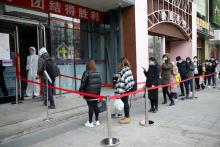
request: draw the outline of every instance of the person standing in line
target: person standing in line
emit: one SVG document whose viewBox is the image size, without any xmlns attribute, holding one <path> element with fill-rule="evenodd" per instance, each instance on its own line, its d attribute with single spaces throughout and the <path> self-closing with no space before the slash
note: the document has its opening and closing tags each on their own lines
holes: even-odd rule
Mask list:
<svg viewBox="0 0 220 147">
<path fill-rule="evenodd" d="M 27 62 L 26 69 L 28 72 L 28 80 L 34 81 L 35 82 L 39 82 L 39 78 L 38 80 L 36 79 L 37 75 L 38 65 L 38 55 L 36 55 L 36 51 L 35 47 L 30 47 L 29 50 L 30 55 L 28 56 L 27 57 Z M 29 97 L 39 97 L 40 93 L 40 86 L 36 84 L 29 83 L 27 84 L 26 95 Z"/>
<path fill-rule="evenodd" d="M 2 64 L 2 62 L 0 59 L 0 86 L 4 95 L 4 96 L 8 96 L 8 91 L 5 83 L 4 76 L 4 72 L 5 68 Z"/>
<path fill-rule="evenodd" d="M 187 66 L 187 74 L 188 78 L 192 78 L 194 75 L 194 65 L 190 57 L 188 57 L 186 58 Z M 188 83 L 190 90 L 190 94 L 192 97 L 193 87 L 193 80 L 195 79 L 190 79 L 189 81 L 188 79 Z"/>
<path fill-rule="evenodd" d="M 178 99 L 178 84 L 174 84 L 176 85 L 172 85 L 170 88 L 170 91 L 172 99 L 176 101 L 178 101 L 177 97 Z M 173 62 L 172 63 L 173 67 L 172 72 L 172 83 L 174 83 L 179 82 L 176 80 L 176 76 L 179 74 L 177 65 Z"/>
<path fill-rule="evenodd" d="M 206 68 L 206 75 L 207 75 L 211 74 L 213 70 L 212 63 L 210 62 L 208 62 Z M 209 76 L 206 78 L 208 82 L 208 88 L 211 88 L 211 78 L 213 77 Z"/>
<path fill-rule="evenodd" d="M 49 68 L 49 63 L 51 66 L 52 62 L 54 64 L 46 49 L 47 48 L 42 47 L 39 51 L 39 53 L 38 68 L 37 75 L 38 75 L 36 79 L 39 79 L 41 77 L 43 83 L 46 84 L 48 80 L 48 83 L 49 86 L 54 86 L 54 84 L 56 76 L 53 76 L 57 74 L 52 72 L 54 72 L 53 68 L 48 69 L 46 68 Z M 55 109 L 55 105 L 53 95 L 53 90 L 52 88 L 48 88 L 48 99 L 50 103 L 49 109 Z M 47 105 L 47 100 L 45 94 L 46 96 L 46 87 L 43 87 L 44 102 L 43 103 L 46 107 Z M 45 75 L 44 71 L 47 71 L 48 75 L 50 76 L 51 82 L 47 79 L 46 75 Z"/>
<path fill-rule="evenodd" d="M 124 57 L 120 59 L 119 64 L 119 69 L 120 69 L 119 73 L 119 77 L 116 84 L 115 89 L 116 87 L 116 94 L 122 94 L 130 92 L 133 88 L 135 84 L 134 78 L 132 73 L 130 64 L 126 57 Z M 119 122 L 121 124 L 126 124 L 130 123 L 131 119 L 130 118 L 130 110 L 128 100 L 129 102 L 129 96 L 125 96 L 121 98 L 121 99 L 124 104 L 124 109 L 125 117 L 121 118 Z"/>
<path fill-rule="evenodd" d="M 91 60 L 86 63 L 86 69 L 83 74 L 81 81 L 81 85 L 79 89 L 80 92 L 92 93 L 93 94 L 100 95 L 101 91 L 101 79 L 100 74 L 96 69 L 96 65 L 94 60 Z M 86 100 L 88 106 L 89 112 L 88 110 L 89 119 L 90 120 L 85 123 L 86 128 L 87 127 L 91 127 L 98 126 L 100 125 L 99 116 L 98 103 L 98 99 L 94 98 L 95 97 L 84 96 L 85 101 Z M 93 124 L 93 113 L 95 113 L 95 121 Z"/>
<path fill-rule="evenodd" d="M 172 63 L 170 62 L 170 58 L 169 54 L 164 54 L 162 58 L 163 62 L 162 66 L 161 67 L 161 84 L 163 85 L 170 84 L 172 81 L 172 76 L 171 74 L 173 67 Z M 172 98 L 170 93 L 168 89 L 171 87 L 169 86 L 165 87 L 162 88 L 163 92 L 164 102 L 161 104 L 166 104 L 167 102 L 166 94 L 169 98 L 171 103 L 168 105 L 171 106 L 175 105 L 174 100 Z"/>
<path fill-rule="evenodd" d="M 215 74 L 211 75 L 212 85 L 214 89 L 216 86 L 216 70 L 217 65 L 216 61 L 214 57 L 211 57 L 210 61 L 212 64 L 212 73 L 215 73 Z"/>
<path fill-rule="evenodd" d="M 158 86 L 160 83 L 159 79 L 160 77 L 160 68 L 155 58 L 153 57 L 152 56 L 149 60 L 149 67 L 148 72 L 144 67 L 144 73 L 146 77 L 146 87 L 150 88 L 151 87 Z M 151 105 L 151 107 L 149 111 L 149 112 L 156 113 L 158 110 L 158 89 L 153 89 L 155 90 L 149 90 L 148 93 L 148 97 L 150 101 Z"/>
<path fill-rule="evenodd" d="M 181 78 L 181 80 L 184 80 L 188 78 L 187 76 L 187 72 L 186 68 L 187 64 L 186 61 L 182 60 L 180 56 L 176 57 L 176 58 L 178 70 L 180 74 Z M 189 88 L 187 80 L 186 82 L 181 82 L 180 85 L 181 92 L 180 96 L 185 96 L 185 93 L 186 91 L 186 97 L 187 99 L 189 96 Z M 180 98 L 183 100 L 186 98 L 184 98 Z M 185 88 L 185 92 L 184 91 L 184 86 Z"/>
<path fill-rule="evenodd" d="M 199 63 L 197 56 L 194 56 L 193 60 L 194 70 L 194 75 L 195 77 L 200 76 L 201 76 L 201 68 L 202 68 L 200 64 Z M 200 90 L 200 78 L 196 78 L 195 81 L 195 88 L 196 90 Z"/>
</svg>

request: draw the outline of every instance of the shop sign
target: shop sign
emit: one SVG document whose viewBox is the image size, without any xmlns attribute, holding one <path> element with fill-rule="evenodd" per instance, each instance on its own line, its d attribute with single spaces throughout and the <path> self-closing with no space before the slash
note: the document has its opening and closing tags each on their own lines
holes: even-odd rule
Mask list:
<svg viewBox="0 0 220 147">
<path fill-rule="evenodd" d="M 219 26 L 220 26 L 220 1 L 218 0 L 213 0 L 213 10 L 212 8 L 213 12 L 212 15 L 213 13 L 213 23 Z"/>
<path fill-rule="evenodd" d="M 202 29 L 205 28 L 203 29 L 209 30 L 208 22 L 204 21 L 204 20 L 197 17 L 197 26 Z"/>
<path fill-rule="evenodd" d="M 37 10 L 49 13 L 53 13 L 70 17 L 82 19 L 95 22 L 103 23 L 103 13 L 95 10 L 91 9 L 70 3 L 56 0 L 1 0 L 3 4 L 16 5 L 14 6 L 24 7 L 24 8 Z"/>
</svg>

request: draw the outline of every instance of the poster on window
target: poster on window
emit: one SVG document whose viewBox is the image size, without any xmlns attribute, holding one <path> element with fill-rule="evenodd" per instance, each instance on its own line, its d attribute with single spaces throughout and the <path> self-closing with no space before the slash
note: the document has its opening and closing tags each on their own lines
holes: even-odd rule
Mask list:
<svg viewBox="0 0 220 147">
<path fill-rule="evenodd" d="M 1 33 L 0 34 L 0 60 L 9 60 L 10 58 L 10 51 L 9 38 L 9 34 Z"/>
</svg>

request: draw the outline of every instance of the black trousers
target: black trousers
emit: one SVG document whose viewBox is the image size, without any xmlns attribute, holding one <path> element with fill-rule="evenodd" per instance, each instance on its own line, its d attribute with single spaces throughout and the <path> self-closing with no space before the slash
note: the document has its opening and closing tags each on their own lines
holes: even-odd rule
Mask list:
<svg viewBox="0 0 220 147">
<path fill-rule="evenodd" d="M 89 122 L 92 123 L 93 113 L 95 113 L 95 120 L 98 121 L 99 117 L 98 102 L 98 100 L 86 100 L 89 110 L 88 112 L 89 116 Z"/>
<path fill-rule="evenodd" d="M 163 87 L 162 90 L 163 92 L 164 102 L 167 102 L 166 94 L 168 96 L 172 104 L 174 102 L 172 97 L 169 91 L 168 90 L 169 86 L 165 87 Z"/>
<path fill-rule="evenodd" d="M 8 91 L 5 84 L 4 76 L 2 75 L 0 75 L 0 86 L 4 95 L 4 96 L 8 96 Z"/>
<path fill-rule="evenodd" d="M 215 78 L 215 74 L 213 75 L 211 75 L 212 85 L 213 86 L 217 85 L 216 84 Z"/>
<path fill-rule="evenodd" d="M 195 89 L 200 89 L 200 83 L 199 85 L 200 78 L 195 78 Z M 199 74 L 194 74 L 194 76 L 199 76 Z"/>
<path fill-rule="evenodd" d="M 128 96 L 124 96 L 126 97 L 122 97 L 121 99 L 124 104 L 124 111 L 125 117 L 129 118 L 130 117 L 129 110 L 130 112 L 129 102 L 128 104 L 129 98 Z"/>
<path fill-rule="evenodd" d="M 50 102 L 50 106 L 54 106 L 55 105 L 53 95 L 53 88 L 48 88 L 48 101 Z M 43 95 L 44 101 L 46 104 L 47 100 L 47 87 L 43 87 Z M 48 81 L 48 85 L 53 86 L 54 86 L 55 79 L 54 78 L 50 79 L 52 80 L 52 83 L 49 82 L 49 79 Z M 47 84 L 47 81 L 45 80 L 44 79 L 44 83 Z"/>
<path fill-rule="evenodd" d="M 158 89 L 154 89 L 156 90 L 149 90 L 148 93 L 148 97 L 150 101 L 151 105 L 151 109 L 153 110 L 158 109 Z"/>
</svg>

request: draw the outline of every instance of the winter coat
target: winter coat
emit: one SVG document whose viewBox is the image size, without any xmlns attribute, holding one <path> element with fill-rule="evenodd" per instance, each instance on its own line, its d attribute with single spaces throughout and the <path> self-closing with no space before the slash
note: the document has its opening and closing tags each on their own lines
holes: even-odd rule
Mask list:
<svg viewBox="0 0 220 147">
<path fill-rule="evenodd" d="M 160 77 L 159 73 L 160 75 L 160 70 L 158 65 L 150 65 L 148 71 L 144 71 L 144 73 L 146 77 L 146 87 L 152 87 L 152 85 L 157 86 L 160 84 Z M 156 90 L 149 90 L 148 93 L 148 98 L 151 99 L 158 99 L 158 89 L 154 89 Z"/>
<path fill-rule="evenodd" d="M 212 73 L 216 72 L 216 69 L 217 65 L 216 61 L 211 61 L 212 65 Z"/>
<path fill-rule="evenodd" d="M 211 74 L 212 72 L 212 66 L 208 65 L 206 67 L 206 74 Z"/>
<path fill-rule="evenodd" d="M 146 87 L 151 87 L 152 85 L 156 86 L 160 85 L 160 70 L 158 65 L 150 65 L 148 71 L 144 71 L 144 73 L 146 77 Z"/>
<path fill-rule="evenodd" d="M 172 80 L 171 78 L 172 81 L 170 82 L 174 83 L 178 81 L 176 81 L 176 77 L 179 73 L 178 68 L 177 66 L 173 66 L 172 73 Z M 178 88 L 177 84 L 171 86 L 170 87 L 169 91 L 173 93 L 177 93 L 178 92 Z"/>
<path fill-rule="evenodd" d="M 48 60 L 50 58 L 48 53 L 45 53 L 41 55 L 38 61 L 38 67 L 37 74 L 43 77 L 44 77 L 44 72 L 46 65 L 46 60 Z M 48 70 L 47 72 L 49 72 Z"/>
<path fill-rule="evenodd" d="M 186 67 L 187 73 L 187 77 L 193 77 L 194 75 L 194 67 L 193 63 L 187 63 L 187 69 Z"/>
<path fill-rule="evenodd" d="M 186 65 L 187 67 L 187 62 L 185 61 L 180 62 L 182 63 L 177 63 L 178 70 L 181 76 L 182 77 L 186 77 L 187 76 Z"/>
<path fill-rule="evenodd" d="M 202 75 L 202 65 L 197 61 L 195 62 L 193 62 L 194 68 L 194 74 L 197 75 Z"/>
<path fill-rule="evenodd" d="M 131 69 L 129 67 L 125 67 L 119 72 L 119 76 L 120 75 L 118 79 L 115 88 L 116 86 L 116 90 L 115 93 L 120 94 L 124 94 L 122 93 L 128 92 L 133 89 L 133 88 L 135 84 L 134 77 L 133 77 Z"/>
<path fill-rule="evenodd" d="M 168 84 L 172 82 L 172 75 L 171 74 L 173 67 L 172 63 L 170 62 L 170 58 L 168 54 L 166 55 L 168 59 L 167 60 L 166 62 L 162 64 L 161 71 L 161 84 L 164 84 L 162 85 L 167 84 Z"/>
<path fill-rule="evenodd" d="M 81 85 L 79 89 L 80 92 L 84 92 L 93 94 L 100 95 L 101 89 L 101 78 L 99 72 L 95 71 L 90 71 L 86 70 L 83 74 L 81 81 Z M 84 99 L 89 100 L 98 100 L 94 98 L 95 97 L 84 96 Z"/>
</svg>

